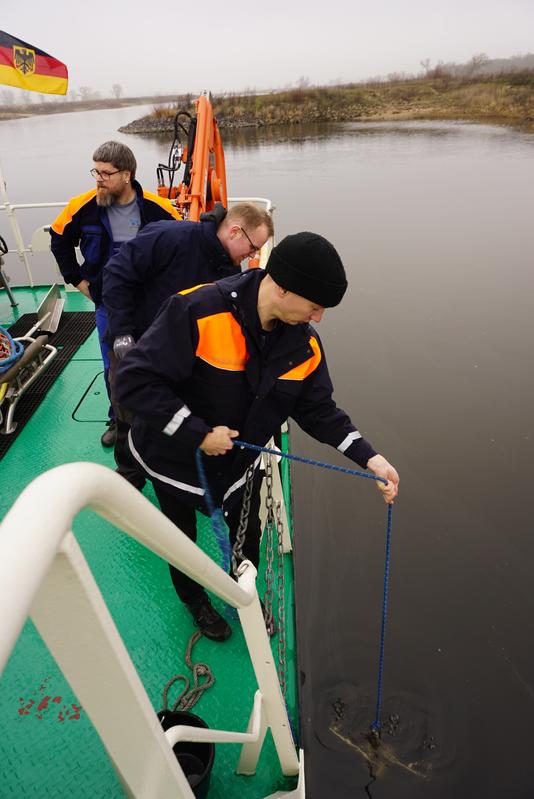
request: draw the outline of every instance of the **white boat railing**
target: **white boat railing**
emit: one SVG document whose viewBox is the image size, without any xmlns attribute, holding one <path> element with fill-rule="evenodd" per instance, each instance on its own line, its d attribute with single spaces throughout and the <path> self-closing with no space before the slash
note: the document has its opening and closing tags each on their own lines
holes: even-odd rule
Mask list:
<svg viewBox="0 0 534 799">
<path fill-rule="evenodd" d="M 179 740 L 243 743 L 237 773 L 254 774 L 267 728 L 271 730 L 282 772 L 286 775 L 299 775 L 299 762 L 256 589 L 256 570 L 248 560 L 243 563 L 236 583 L 148 500 L 116 473 L 98 464 L 72 463 L 59 466 L 38 477 L 24 490 L 0 526 L 0 674 L 29 615 L 95 727 L 127 791 L 138 799 L 193 799 L 193 793 L 171 748 Z M 72 531 L 73 519 L 84 508 L 91 509 L 237 609 L 258 685 L 247 733 L 179 726 L 163 731 L 141 681 Z M 299 785 L 296 791 L 272 795 L 278 797 L 305 797 L 301 757 Z"/>
<path fill-rule="evenodd" d="M 49 237 L 47 232 L 57 213 L 51 214 L 46 223 L 33 231 L 29 244 L 25 243 L 24 236 L 17 215 L 17 211 L 59 209 L 66 206 L 67 201 L 39 203 L 10 203 L 8 198 L 6 185 L 2 175 L 0 163 L 0 195 L 3 201 L 0 205 L 0 211 L 7 214 L 16 246 L 8 249 L 7 255 L 18 255 L 19 260 L 23 263 L 26 271 L 28 285 L 33 288 L 35 284 L 29 258 L 38 253 L 50 250 L 50 244 Z M 228 206 L 240 202 L 248 202 L 255 203 L 271 213 L 274 211 L 274 207 L 269 199 L 260 197 L 228 197 Z M 273 240 L 269 240 L 260 251 L 260 267 L 264 267 L 273 245 Z M 61 276 L 55 260 L 53 264 L 55 274 Z"/>
</svg>

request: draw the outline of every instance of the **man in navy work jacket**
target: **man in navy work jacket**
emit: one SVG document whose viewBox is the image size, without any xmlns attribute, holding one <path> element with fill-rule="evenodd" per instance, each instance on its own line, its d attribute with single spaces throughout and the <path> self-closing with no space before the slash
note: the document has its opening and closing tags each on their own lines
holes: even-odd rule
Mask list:
<svg viewBox="0 0 534 799">
<path fill-rule="evenodd" d="M 108 323 L 107 342 L 111 345 L 109 379 L 117 431 L 115 446 L 115 457 L 118 472 L 140 490 L 145 482 L 144 472 L 128 452 L 127 439 L 132 417 L 115 399 L 114 378 L 118 362 L 148 328 L 165 300 L 172 294 L 202 283 L 211 282 L 236 273 L 244 259 L 254 255 L 274 233 L 272 218 L 268 212 L 251 203 L 238 203 L 228 211 L 219 203 L 213 211 L 203 214 L 200 222 L 183 222 L 179 225 L 163 221 L 149 225 L 134 239 L 126 243 L 104 268 L 103 287 L 103 301 L 107 311 Z"/>
<path fill-rule="evenodd" d="M 130 148 L 120 142 L 108 141 L 98 147 L 93 154 L 94 166 L 90 173 L 96 179 L 96 188 L 72 199 L 51 226 L 51 248 L 66 283 L 71 283 L 89 299 L 95 303 L 96 322 L 104 367 L 104 374 L 108 396 L 110 396 L 108 376 L 109 364 L 108 356 L 109 348 L 104 339 L 107 324 L 105 308 L 102 303 L 102 271 L 105 264 L 122 243 L 134 237 L 140 228 L 148 223 L 163 220 L 181 219 L 180 215 L 169 201 L 142 189 L 141 185 L 135 180 L 136 160 Z M 116 429 L 113 410 L 110 406 L 108 428 L 101 437 L 102 445 L 110 447 L 115 443 Z M 83 259 L 82 265 L 78 263 L 75 251 L 79 245 Z"/>
<path fill-rule="evenodd" d="M 235 437 L 263 447 L 289 416 L 316 439 L 337 448 L 351 460 L 389 481 L 377 484 L 388 504 L 397 496 L 399 478 L 395 468 L 362 437 L 345 412 L 336 406 L 332 396 L 333 390 L 321 342 L 310 322 L 320 322 L 325 309 L 339 304 L 348 286 L 344 269 L 336 249 L 320 235 L 305 232 L 285 237 L 272 251 L 265 271 L 255 270 L 170 298 L 148 331 L 122 361 L 117 377 L 117 392 L 122 403 L 136 414 L 129 440 L 131 451 L 152 481 L 163 513 L 192 538 L 196 538 L 195 509 L 206 512 L 195 459 L 196 448 L 203 452 L 206 475 L 215 504 L 222 506 L 231 539 L 235 541 L 247 468 L 253 463 L 256 469 L 244 553 L 256 566 L 259 558 L 259 459 L 256 452 L 232 446 Z M 171 566 L 174 587 L 204 634 L 215 640 L 225 640 L 232 632 L 224 619 L 215 611 L 202 587 Z"/>
</svg>

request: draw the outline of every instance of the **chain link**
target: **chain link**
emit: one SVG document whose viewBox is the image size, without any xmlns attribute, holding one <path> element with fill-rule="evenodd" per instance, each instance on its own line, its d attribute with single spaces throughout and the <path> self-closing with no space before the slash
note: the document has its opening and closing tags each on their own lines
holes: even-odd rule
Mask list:
<svg viewBox="0 0 534 799">
<path fill-rule="evenodd" d="M 266 538 L 266 560 L 265 579 L 266 587 L 264 597 L 264 619 L 268 634 L 272 636 L 277 628 L 273 613 L 274 589 L 274 567 L 275 551 L 274 532 L 276 526 L 277 534 L 277 558 L 278 638 L 278 674 L 283 694 L 285 695 L 286 685 L 286 652 L 285 629 L 285 594 L 283 560 L 283 525 L 281 511 L 281 502 L 274 504 L 273 489 L 273 471 L 272 456 L 268 454 L 265 463 L 266 503 L 267 515 L 265 532 Z M 236 577 L 239 563 L 244 559 L 243 549 L 250 511 L 250 506 L 254 473 L 254 468 L 252 464 L 247 470 L 245 487 L 238 529 L 232 553 L 232 570 Z"/>
<path fill-rule="evenodd" d="M 287 670 L 286 657 L 285 601 L 284 553 L 283 550 L 283 533 L 282 506 L 279 500 L 276 505 L 277 554 L 278 599 L 278 673 L 282 694 L 285 699 L 286 691 L 286 674 Z"/>
<path fill-rule="evenodd" d="M 246 481 L 237 534 L 232 551 L 232 571 L 235 577 L 238 577 L 237 570 L 240 562 L 244 560 L 243 549 L 250 511 L 250 505 L 254 474 L 254 463 L 248 467 L 246 474 Z"/>
<path fill-rule="evenodd" d="M 272 465 L 271 456 L 268 455 L 265 462 L 266 480 L 266 503 L 267 515 L 265 532 L 266 536 L 266 562 L 265 579 L 266 587 L 264 597 L 264 615 L 265 623 L 269 636 L 273 634 L 275 629 L 273 613 L 274 585 L 274 513 L 273 492 Z"/>
</svg>

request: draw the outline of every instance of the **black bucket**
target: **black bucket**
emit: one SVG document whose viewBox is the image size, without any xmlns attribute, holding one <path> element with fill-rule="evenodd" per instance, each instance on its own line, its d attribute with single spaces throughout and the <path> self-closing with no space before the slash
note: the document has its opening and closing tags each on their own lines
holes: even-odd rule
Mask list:
<svg viewBox="0 0 534 799">
<path fill-rule="evenodd" d="M 215 752 L 215 745 L 210 742 L 194 742 L 180 741 L 172 748 L 194 794 L 197 799 L 205 799 L 208 793 Z M 158 716 L 164 731 L 178 725 L 185 725 L 195 727 L 208 728 L 207 724 L 199 717 L 189 712 L 183 711 L 159 711 Z"/>
</svg>

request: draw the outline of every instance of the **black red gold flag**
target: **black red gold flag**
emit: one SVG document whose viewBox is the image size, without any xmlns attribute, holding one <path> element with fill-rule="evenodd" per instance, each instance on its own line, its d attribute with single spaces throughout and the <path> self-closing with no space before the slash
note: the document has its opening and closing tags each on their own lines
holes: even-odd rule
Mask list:
<svg viewBox="0 0 534 799">
<path fill-rule="evenodd" d="M 27 90 L 52 94 L 66 94 L 68 85 L 68 71 L 65 64 L 41 50 L 0 30 L 0 84 L 5 84 Z"/>
</svg>

